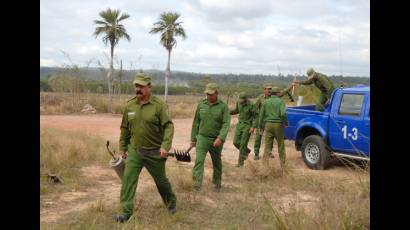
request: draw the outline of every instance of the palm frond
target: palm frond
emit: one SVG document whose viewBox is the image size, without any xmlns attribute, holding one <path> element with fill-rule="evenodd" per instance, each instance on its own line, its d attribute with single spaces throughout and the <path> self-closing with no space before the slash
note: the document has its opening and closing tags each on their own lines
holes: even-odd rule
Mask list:
<svg viewBox="0 0 410 230">
<path fill-rule="evenodd" d="M 106 35 L 102 39 L 106 46 L 109 42 L 112 47 L 117 44 L 121 38 L 126 38 L 129 42 L 131 39 L 124 26 L 118 22 L 126 19 L 130 17 L 130 15 L 126 13 L 121 14 L 121 10 L 114 10 L 109 8 L 105 10 L 98 13 L 103 20 L 94 20 L 94 23 L 101 26 L 95 28 L 94 34 L 96 37 L 102 34 Z"/>
<path fill-rule="evenodd" d="M 103 25 L 108 25 L 108 23 L 104 21 L 96 20 L 94 20 L 94 24 Z"/>
<path fill-rule="evenodd" d="M 116 21 L 119 22 L 126 19 L 130 17 L 130 15 L 125 13 L 123 13 L 121 17 Z"/>
<path fill-rule="evenodd" d="M 180 14 L 175 12 L 164 12 L 160 14 L 159 21 L 155 22 L 149 33 L 153 34 L 156 33 L 161 33 L 160 36 L 160 43 L 168 50 L 170 50 L 177 45 L 177 41 L 176 41 L 175 37 L 181 36 L 184 40 L 186 38 L 186 34 L 185 31 L 182 26 L 181 27 L 182 22 L 177 22 L 177 21 L 180 16 Z"/>
<path fill-rule="evenodd" d="M 184 28 L 183 28 L 180 26 L 175 29 L 175 34 L 176 36 L 180 36 L 184 39 L 186 39 L 186 34 Z"/>
<path fill-rule="evenodd" d="M 96 37 L 101 34 L 106 32 L 106 27 L 96 27 L 94 33 L 94 34 Z"/>
</svg>

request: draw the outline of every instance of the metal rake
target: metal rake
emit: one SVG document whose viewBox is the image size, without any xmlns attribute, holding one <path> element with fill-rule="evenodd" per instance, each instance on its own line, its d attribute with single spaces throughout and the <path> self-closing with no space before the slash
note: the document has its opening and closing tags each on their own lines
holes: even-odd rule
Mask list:
<svg viewBox="0 0 410 230">
<path fill-rule="evenodd" d="M 189 153 L 189 152 L 192 148 L 191 146 L 189 149 L 185 151 L 186 150 L 181 150 L 175 149 L 174 152 L 172 152 L 168 153 L 168 156 L 175 157 L 178 161 L 187 162 L 191 162 L 191 157 Z"/>
</svg>

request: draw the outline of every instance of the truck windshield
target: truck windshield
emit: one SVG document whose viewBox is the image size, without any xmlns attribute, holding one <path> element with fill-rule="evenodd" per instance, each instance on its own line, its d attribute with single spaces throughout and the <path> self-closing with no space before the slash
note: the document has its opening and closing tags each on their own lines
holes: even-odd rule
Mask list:
<svg viewBox="0 0 410 230">
<path fill-rule="evenodd" d="M 339 115 L 343 115 L 358 116 L 360 115 L 363 103 L 364 97 L 364 95 L 362 94 L 343 94 L 342 99 L 339 110 Z"/>
</svg>

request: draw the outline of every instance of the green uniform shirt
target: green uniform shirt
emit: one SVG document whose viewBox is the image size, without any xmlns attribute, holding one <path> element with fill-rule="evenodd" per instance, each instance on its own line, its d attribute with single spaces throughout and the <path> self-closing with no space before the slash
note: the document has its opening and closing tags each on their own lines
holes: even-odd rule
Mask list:
<svg viewBox="0 0 410 230">
<path fill-rule="evenodd" d="M 142 148 L 147 149 L 151 149 L 162 148 L 169 152 L 172 145 L 172 140 L 174 132 L 174 128 L 173 123 L 168 113 L 168 110 L 166 104 L 158 98 L 154 96 L 150 96 L 150 99 L 144 104 L 139 104 L 137 97 L 135 97 L 127 102 L 126 108 L 125 108 L 120 128 L 121 128 L 120 141 L 120 151 L 127 151 L 127 145 L 130 144 L 136 149 Z"/>
<path fill-rule="evenodd" d="M 225 141 L 229 129 L 230 123 L 230 114 L 228 106 L 225 103 L 218 99 L 214 104 L 210 105 L 207 99 L 202 99 L 198 104 L 192 126 L 191 137 L 191 141 L 196 142 L 198 134 L 205 137 L 214 138 L 219 137 L 223 141 Z"/>
<path fill-rule="evenodd" d="M 329 78 L 325 75 L 317 72 L 318 77 L 316 78 L 312 78 L 304 81 L 300 81 L 299 84 L 306 85 L 314 84 L 320 91 L 324 93 L 330 97 L 335 88 L 333 84 Z"/>
<path fill-rule="evenodd" d="M 255 122 L 254 122 L 252 127 L 257 128 L 255 127 L 259 127 L 259 120 L 260 110 L 263 103 L 266 99 L 270 97 L 271 96 L 266 96 L 263 94 L 262 94 L 257 97 L 254 108 L 255 110 Z"/>
<path fill-rule="evenodd" d="M 239 117 L 238 122 L 247 123 L 245 124 L 253 125 L 255 114 L 254 104 L 250 101 L 248 100 L 245 105 L 239 102 L 236 103 L 236 105 L 235 109 L 231 110 L 230 113 L 232 115 L 238 114 L 239 112 Z"/>
<path fill-rule="evenodd" d="M 270 98 L 270 96 L 266 97 L 264 96 L 266 95 L 262 94 L 257 97 L 254 108 L 255 108 L 255 118 L 254 123 L 252 127 L 256 128 L 260 126 L 258 124 L 259 122 L 259 116 L 261 108 L 263 103 L 266 99 Z M 281 97 L 285 95 L 291 90 L 292 86 L 288 86 L 290 87 L 286 88 L 278 93 L 277 96 L 277 97 Z"/>
<path fill-rule="evenodd" d="M 272 95 L 269 99 L 265 100 L 261 108 L 259 120 L 258 125 L 259 123 L 259 128 L 264 128 L 265 123 L 267 122 L 278 123 L 287 124 L 287 120 L 286 109 L 284 102 L 278 97 L 274 95 Z"/>
<path fill-rule="evenodd" d="M 293 86 L 289 86 L 289 87 L 284 89 L 277 94 L 276 96 L 281 97 L 285 96 L 283 95 L 287 95 L 287 93 L 291 91 L 292 87 Z"/>
</svg>

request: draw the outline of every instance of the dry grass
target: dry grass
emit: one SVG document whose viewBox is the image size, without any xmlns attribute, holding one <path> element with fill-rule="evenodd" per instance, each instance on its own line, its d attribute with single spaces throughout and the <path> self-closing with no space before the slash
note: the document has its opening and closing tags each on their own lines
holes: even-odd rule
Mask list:
<svg viewBox="0 0 410 230">
<path fill-rule="evenodd" d="M 108 100 L 109 102 L 108 96 L 103 94 L 89 93 L 84 93 L 73 95 L 66 93 L 58 93 L 40 92 L 40 114 L 48 115 L 55 114 L 73 114 L 80 113 L 84 106 L 84 105 L 89 104 L 95 108 L 98 113 L 108 113 L 109 111 Z M 120 98 L 117 94 L 113 99 L 113 113 L 118 114 L 122 114 L 124 105 L 128 99 L 132 98 L 132 95 L 122 95 Z"/>
<path fill-rule="evenodd" d="M 370 193 L 369 172 L 360 167 L 357 168 L 350 166 L 354 176 L 347 181 L 335 178 L 328 178 L 319 173 L 300 173 L 293 162 L 289 162 L 287 171 L 283 174 L 278 162 L 272 160 L 266 164 L 261 161 L 248 161 L 244 168 L 236 168 L 225 161 L 223 167 L 223 187 L 221 193 L 214 193 L 211 182 L 212 170 L 205 170 L 204 182 L 202 190 L 198 192 L 193 191 L 191 175 L 193 165 L 169 160 L 167 164 L 167 174 L 177 198 L 177 205 L 178 211 L 174 216 L 169 216 L 154 185 L 150 186 L 138 193 L 135 200 L 135 211 L 133 216 L 127 223 L 121 224 L 113 222 L 113 216 L 120 211 L 119 204 L 112 205 L 98 199 L 83 211 L 69 213 L 61 218 L 57 223 L 42 224 L 41 229 L 222 229 L 370 229 Z M 58 152 L 58 158 L 51 160 L 53 167 L 66 167 L 66 165 L 81 167 L 83 161 L 107 161 L 106 155 L 99 146 L 98 140 L 91 137 L 81 136 L 75 137 L 71 134 L 49 130 L 42 133 L 42 154 L 50 149 L 67 149 L 67 152 Z M 43 157 L 43 162 L 50 162 L 51 156 Z M 90 151 L 84 146 L 88 146 L 98 151 Z M 210 166 L 210 160 L 208 156 L 206 165 Z M 62 160 L 69 161 L 65 164 L 58 163 Z"/>
<path fill-rule="evenodd" d="M 60 93 L 40 92 L 40 114 L 46 115 L 65 114 L 73 114 L 80 113 L 85 104 L 89 104 L 95 108 L 98 113 L 109 113 L 108 100 L 108 96 L 104 94 L 88 93 L 79 94 L 74 97 L 67 93 Z M 168 103 L 170 114 L 172 118 L 189 118 L 194 116 L 197 104 L 200 99 L 204 98 L 204 96 L 186 95 L 168 95 Z M 113 114 L 122 114 L 125 105 L 128 100 L 134 97 L 134 95 L 121 95 L 121 97 L 116 94 L 113 98 Z M 229 103 L 230 108 L 234 108 L 235 102 L 232 98 Z M 220 100 L 226 101 L 226 97 L 222 95 Z M 163 100 L 163 95 L 156 95 L 157 96 Z"/>
<path fill-rule="evenodd" d="M 73 114 L 80 113 L 86 103 L 94 107 L 98 113 L 109 113 L 108 100 L 109 102 L 107 95 L 99 94 L 83 94 L 73 97 L 69 94 L 57 93 L 45 93 L 43 91 L 40 95 L 40 114 L 46 115 L 57 114 Z M 168 97 L 168 102 L 170 113 L 173 118 L 184 118 L 193 117 L 194 115 L 197 103 L 201 98 L 200 96 L 174 96 L 172 95 Z M 122 114 L 125 105 L 128 100 L 134 97 L 134 95 L 121 95 L 120 98 L 117 94 L 113 99 L 113 114 Z M 159 98 L 163 99 L 163 95 L 158 95 Z"/>
<path fill-rule="evenodd" d="M 103 139 L 78 132 L 69 132 L 53 129 L 40 130 L 40 194 L 44 194 L 67 191 L 72 189 L 79 190 L 86 186 L 90 185 L 90 181 L 86 181 L 81 177 L 79 177 L 81 167 L 95 163 L 102 163 L 107 164 L 110 158 L 105 148 L 105 141 Z M 55 184 L 48 180 L 47 173 L 48 172 L 59 175 L 63 179 L 64 183 L 63 185 Z"/>
</svg>

